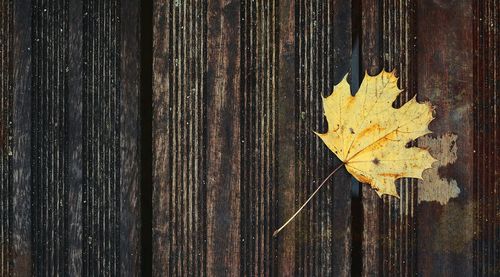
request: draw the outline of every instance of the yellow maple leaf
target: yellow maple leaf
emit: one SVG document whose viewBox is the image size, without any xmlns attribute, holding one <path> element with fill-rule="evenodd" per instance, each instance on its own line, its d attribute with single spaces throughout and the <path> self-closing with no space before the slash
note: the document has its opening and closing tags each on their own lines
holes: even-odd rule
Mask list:
<svg viewBox="0 0 500 277">
<path fill-rule="evenodd" d="M 395 184 L 396 179 L 407 177 L 422 179 L 422 172 L 426 169 L 431 167 L 436 160 L 424 149 L 416 147 L 407 147 L 408 143 L 426 134 L 431 133 L 427 126 L 433 119 L 433 109 L 430 103 L 418 103 L 415 97 L 399 108 L 393 108 L 392 104 L 402 91 L 397 85 L 398 78 L 391 72 L 383 71 L 374 77 L 365 73 L 364 79 L 356 95 L 352 96 L 347 76 L 335 86 L 331 95 L 323 99 L 324 113 L 328 122 L 328 132 L 323 134 L 316 133 L 326 145 L 343 163 L 331 172 L 300 207 L 272 236 L 275 236 L 292 221 L 322 187 L 330 177 L 344 165 L 348 171 L 359 181 L 370 185 L 380 197 L 385 193 L 399 198 Z"/>
<path fill-rule="evenodd" d="M 430 133 L 428 126 L 433 119 L 431 103 L 418 103 L 415 97 L 396 110 L 392 105 L 396 98 L 402 91 L 397 85 L 398 78 L 391 72 L 382 71 L 379 75 L 374 76 L 366 75 L 355 97 L 351 95 L 350 85 L 345 77 L 334 89 L 331 95 L 323 99 L 324 113 L 328 123 L 328 131 L 324 134 L 316 133 L 326 145 L 343 163 L 348 171 L 360 182 L 369 184 L 380 196 L 386 194 L 398 197 L 395 180 L 403 177 L 422 178 L 422 173 L 425 169 L 430 168 L 435 160 L 426 149 L 415 147 L 407 147 L 408 143 L 423 135 Z"/>
</svg>

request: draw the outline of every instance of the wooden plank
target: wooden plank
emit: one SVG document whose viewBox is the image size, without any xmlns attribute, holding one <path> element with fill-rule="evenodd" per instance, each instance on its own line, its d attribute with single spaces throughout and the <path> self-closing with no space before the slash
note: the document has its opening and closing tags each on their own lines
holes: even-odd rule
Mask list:
<svg viewBox="0 0 500 277">
<path fill-rule="evenodd" d="M 139 229 L 140 225 L 139 190 L 139 111 L 139 75 L 140 71 L 139 30 L 140 25 L 139 8 L 139 1 L 128 1 L 124 4 L 119 1 L 88 1 L 83 4 L 83 34 L 82 57 L 83 61 L 82 104 L 82 157 L 83 177 L 82 234 L 83 256 L 82 274 L 140 275 L 140 238 Z"/>
<path fill-rule="evenodd" d="M 500 7 L 498 1 L 491 1 L 474 2 L 473 10 L 474 14 L 474 78 L 473 82 L 474 94 L 474 136 L 473 140 L 474 154 L 474 243 L 473 276 L 496 276 L 500 274 L 500 184 L 499 177 L 500 141 L 498 134 L 500 128 L 498 108 L 500 105 L 499 94 L 500 67 L 498 59 L 499 55 L 499 13 Z"/>
<path fill-rule="evenodd" d="M 364 228 L 363 245 L 363 276 L 377 275 L 390 276 L 405 276 L 415 272 L 416 262 L 416 217 L 414 210 L 417 204 L 417 180 L 405 178 L 397 181 L 400 199 L 385 196 L 381 199 L 366 185 L 363 190 Z M 383 69 L 390 71 L 395 69 L 399 80 L 399 87 L 405 90 L 394 103 L 397 108 L 413 97 L 417 92 L 416 78 L 415 19 L 415 8 L 416 2 L 412 1 L 401 2 L 401 1 L 386 0 L 384 1 L 368 1 L 362 3 L 362 23 L 363 29 L 362 52 L 364 67 L 367 72 L 372 75 L 377 74 Z"/>
<path fill-rule="evenodd" d="M 230 276 L 240 275 L 240 230 L 241 216 L 240 203 L 241 173 L 240 132 L 241 124 L 240 120 L 241 104 L 240 75 L 240 1 L 227 0 L 208 2 L 207 27 L 207 97 L 205 102 L 207 115 L 206 128 L 207 141 L 206 150 L 207 180 L 207 274 L 215 276 L 226 274 Z"/>
<path fill-rule="evenodd" d="M 350 55 L 350 5 L 341 1 L 330 3 L 315 2 L 301 5 L 301 26 L 295 17 L 298 7 L 293 1 L 277 2 L 273 1 L 211 2 L 207 6 L 197 1 L 178 2 L 156 1 L 154 7 L 154 41 L 153 180 L 154 186 L 153 271 L 155 275 L 192 273 L 199 275 L 311 274 L 343 276 L 349 274 L 350 254 L 349 212 L 350 206 L 350 180 L 345 172 L 338 175 L 307 212 L 307 218 L 292 224 L 301 227 L 287 229 L 277 241 L 271 238 L 272 231 L 294 210 L 338 162 L 312 133 L 310 129 L 324 130 L 320 94 L 329 94 L 335 81 L 339 81 L 348 70 Z M 303 46 L 296 43 L 294 34 L 298 29 Z M 303 80 L 301 89 L 296 88 L 296 78 Z M 309 147 L 300 148 L 298 135 L 302 136 L 301 142 Z M 278 32 L 279 26 L 286 26 L 286 32 Z M 286 249 L 283 255 L 276 249 Z M 295 62 L 295 57 L 300 58 L 301 63 Z"/>
<path fill-rule="evenodd" d="M 278 12 L 279 43 L 278 54 L 279 61 L 277 74 L 278 90 L 276 98 L 276 126 L 277 150 L 276 157 L 277 167 L 276 172 L 277 176 L 276 187 L 277 208 L 276 209 L 277 227 L 294 213 L 299 203 L 296 202 L 297 162 L 296 137 L 289 134 L 295 134 L 298 120 L 297 103 L 296 91 L 297 91 L 295 79 L 297 75 L 296 58 L 296 38 L 295 34 L 296 20 L 296 1 L 279 1 Z M 292 223 L 275 239 L 277 246 L 276 252 L 277 274 L 281 276 L 293 276 L 296 272 L 297 265 L 296 264 L 296 242 L 295 237 L 297 223 Z"/>
<path fill-rule="evenodd" d="M 322 109 L 322 95 L 329 95 L 333 89 L 333 85 L 339 82 L 349 70 L 351 54 L 351 1 L 297 1 L 295 5 L 296 13 L 296 46 L 295 50 L 296 56 L 295 70 L 296 74 L 296 108 L 295 112 L 296 160 L 295 198 L 296 208 L 310 195 L 317 186 L 340 162 L 311 131 L 326 131 L 326 122 Z M 351 179 L 345 170 L 340 170 L 296 220 L 295 274 L 309 276 L 350 276 L 350 251 L 351 235 L 350 231 Z"/>
<path fill-rule="evenodd" d="M 248 276 L 257 276 L 275 275 L 276 240 L 271 237 L 276 227 L 276 187 L 278 182 L 276 172 L 276 128 L 278 53 L 277 33 L 278 29 L 277 14 L 278 1 L 263 1 L 244 1 L 241 8 L 241 46 L 242 50 L 241 61 L 241 139 L 241 261 L 241 275 Z"/>
<path fill-rule="evenodd" d="M 83 204 L 82 194 L 83 188 L 82 161 L 82 138 L 83 132 L 82 119 L 83 109 L 82 100 L 83 64 L 80 62 L 72 62 L 70 63 L 66 60 L 61 66 L 65 66 L 67 85 L 68 89 L 62 93 L 66 96 L 65 103 L 60 103 L 60 105 L 64 105 L 65 113 L 64 117 L 65 123 L 64 127 L 68 129 L 64 138 L 67 143 L 65 146 L 65 159 L 64 161 L 67 165 L 64 172 L 67 188 L 64 196 L 67 209 L 65 223 L 66 240 L 64 243 L 64 251 L 67 256 L 63 262 L 67 264 L 64 269 L 67 274 L 75 276 L 81 275 L 83 264 L 83 251 L 82 224 L 83 212 L 82 208 Z M 72 20 L 68 20 L 66 30 L 68 41 L 60 42 L 68 44 L 66 56 L 73 61 L 82 61 L 83 31 L 83 5 L 81 1 L 73 0 L 67 3 L 73 8 L 65 11 Z"/>
<path fill-rule="evenodd" d="M 149 219 L 141 218 L 141 201 L 151 201 L 144 196 L 141 200 L 141 186 L 148 186 L 152 185 L 141 181 L 141 175 L 150 174 L 150 172 L 141 172 L 141 162 L 141 153 L 146 147 L 140 145 L 139 138 L 142 131 L 147 126 L 141 126 L 139 106 L 141 99 L 141 93 L 150 93 L 140 89 L 141 82 L 151 82 L 151 76 L 141 79 L 141 55 L 145 55 L 141 52 L 140 37 L 145 34 L 141 34 L 141 8 L 146 8 L 146 4 L 143 7 L 140 0 L 128 0 L 115 2 L 116 11 L 111 16 L 111 21 L 115 21 L 114 31 L 118 33 L 119 39 L 115 47 L 120 47 L 117 62 L 113 65 L 119 73 L 119 83 L 117 87 L 120 91 L 116 108 L 118 113 L 113 119 L 119 130 L 119 146 L 117 156 L 119 160 L 119 187 L 116 193 L 120 195 L 118 201 L 119 211 L 116 215 L 119 225 L 119 233 L 115 243 L 119 244 L 119 273 L 123 276 L 140 276 L 147 275 L 149 264 L 143 264 L 146 254 L 152 249 L 145 249 L 141 246 L 151 246 L 143 241 L 143 231 L 142 224 Z"/>
<path fill-rule="evenodd" d="M 32 12 L 31 5 L 23 1 L 15 1 L 10 7 L 14 10 L 11 16 L 12 30 L 11 37 L 12 47 L 11 52 L 12 96 L 12 124 L 11 128 L 12 138 L 12 170 L 9 177 L 12 181 L 11 200 L 12 205 L 11 210 L 12 223 L 11 228 L 12 234 L 10 258 L 11 265 L 9 273 L 15 276 L 30 276 L 32 272 L 32 255 L 31 226 L 32 222 L 30 197 L 31 192 L 31 97 L 30 93 L 32 68 L 31 63 L 31 16 Z"/>
<path fill-rule="evenodd" d="M 456 135 L 457 158 L 455 162 L 440 170 L 441 177 L 456 180 L 460 193 L 457 198 L 453 198 L 445 206 L 437 202 L 422 202 L 417 206 L 418 226 L 418 250 L 417 273 L 421 276 L 473 276 L 473 212 L 474 204 L 473 155 L 474 151 L 473 138 L 474 127 L 472 106 L 474 93 L 473 82 L 473 24 L 472 1 L 438 2 L 425 0 L 417 3 L 417 58 L 418 92 L 422 99 L 429 99 L 436 107 L 436 118 L 429 127 L 434 132 L 433 136 L 438 139 L 448 132 Z"/>
<path fill-rule="evenodd" d="M 207 5 L 202 1 L 154 1 L 153 64 L 153 263 L 153 276 L 172 276 L 190 273 L 194 275 L 207 275 L 207 154 L 207 121 L 215 119 L 208 117 L 207 98 Z M 228 182 L 228 192 L 239 185 Z M 224 215 L 218 215 L 220 219 L 225 220 Z M 218 235 L 226 235 L 226 229 Z M 222 252 L 234 256 L 238 254 Z"/>
<path fill-rule="evenodd" d="M 67 81 L 65 77 L 65 69 L 67 62 L 68 43 L 65 36 L 59 34 L 68 32 L 64 4 L 60 1 L 56 1 L 48 5 L 39 1 L 34 1 L 32 17 L 32 63 L 33 67 L 31 93 L 32 91 L 31 166 L 32 173 L 31 188 L 32 222 L 33 270 L 35 274 L 52 275 L 65 272 L 65 233 L 67 227 L 65 223 L 65 210 L 68 206 L 65 196 L 66 191 L 65 172 L 65 158 L 64 136 L 66 124 L 64 104 Z"/>
<path fill-rule="evenodd" d="M 28 114 L 30 103 L 28 89 L 30 82 L 30 59 L 28 54 L 30 49 L 30 32 L 29 19 L 31 14 L 30 9 L 25 3 L 14 3 L 10 1 L 2 1 L 0 5 L 0 40 L 0 54 L 1 58 L 0 71 L 1 76 L 0 87 L 1 133 L 0 138 L 1 146 L 0 150 L 1 194 L 1 213 L 0 226 L 1 230 L 0 241 L 1 246 L 0 269 L 0 275 L 24 276 L 31 274 L 31 246 L 29 229 L 23 228 L 30 225 L 30 208 L 29 201 L 30 189 L 29 185 L 30 175 L 30 166 L 29 131 L 30 123 Z"/>
<path fill-rule="evenodd" d="M 378 195 L 372 189 L 363 184 L 362 191 L 363 223 L 362 250 L 363 250 L 362 263 L 362 276 L 377 276 L 381 275 L 382 268 L 381 241 L 382 234 L 381 231 L 382 207 L 383 203 Z M 361 15 L 362 21 L 361 25 L 362 29 L 361 52 L 363 69 L 368 73 L 372 75 L 377 74 L 383 67 L 382 63 L 383 59 L 381 41 L 382 23 L 380 20 L 382 12 L 382 5 L 380 1 L 364 1 L 362 5 Z"/>
<path fill-rule="evenodd" d="M 2 130 L 2 139 L 6 133 L 6 152 L 2 151 L 2 192 L 2 204 L 7 208 L 2 210 L 1 226 L 9 230 L 6 236 L 2 235 L 2 261 L 0 272 L 16 276 L 45 275 L 120 274 L 120 270 L 126 270 L 125 274 L 138 275 L 140 266 L 138 253 L 139 239 L 138 180 L 138 113 L 132 108 L 138 106 L 138 75 L 139 71 L 138 30 L 120 28 L 120 18 L 125 15 L 131 24 L 138 23 L 138 2 L 128 2 L 123 8 L 118 1 L 106 2 L 52 1 L 15 2 L 7 1 L 1 3 L 2 21 L 2 49 L 12 48 L 9 54 L 2 53 L 2 74 L 8 76 L 1 81 L 9 86 L 2 86 L 2 123 L 8 122 Z"/>
<path fill-rule="evenodd" d="M 12 154 L 11 143 L 11 134 L 12 108 L 12 93 L 11 89 L 12 75 L 11 65 L 12 61 L 10 52 L 12 45 L 11 35 L 13 22 L 12 17 L 13 12 L 11 3 L 7 1 L 0 1 L 0 8 L 0 83 L 0 275 L 8 275 L 11 270 L 11 260 L 12 238 L 11 232 L 12 220 L 12 196 L 11 192 L 12 188 L 10 175 L 11 169 L 11 158 Z"/>
</svg>

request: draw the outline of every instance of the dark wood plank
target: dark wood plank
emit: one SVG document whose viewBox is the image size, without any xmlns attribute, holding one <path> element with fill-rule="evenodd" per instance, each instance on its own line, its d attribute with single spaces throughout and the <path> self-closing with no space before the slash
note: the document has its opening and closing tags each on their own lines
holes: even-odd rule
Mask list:
<svg viewBox="0 0 500 277">
<path fill-rule="evenodd" d="M 121 250 L 122 228 L 129 218 L 121 218 L 121 210 L 126 213 L 127 209 L 121 209 L 121 205 L 127 206 L 129 199 L 122 199 L 122 174 L 127 174 L 121 166 L 121 139 L 129 140 L 126 135 L 134 130 L 121 130 L 121 109 L 122 101 L 127 101 L 127 96 L 131 96 L 133 104 L 138 102 L 137 96 L 131 91 L 121 91 L 122 78 L 128 75 L 121 76 L 122 69 L 120 56 L 122 44 L 120 29 L 120 8 L 119 1 L 102 2 L 98 1 L 83 2 L 83 44 L 82 48 L 83 70 L 82 97 L 82 151 L 83 183 L 82 196 L 83 200 L 82 209 L 82 242 L 83 248 L 82 275 L 104 274 L 121 275 L 121 262 L 125 262 L 125 268 L 133 264 L 133 260 L 120 261 Z M 137 122 L 137 113 L 135 118 L 127 118 L 131 125 Z M 129 184 L 137 184 L 137 178 L 131 178 Z M 134 156 L 125 157 L 133 162 Z M 134 21 L 134 18 L 121 19 Z M 128 116 L 126 109 L 123 116 Z M 130 80 L 132 86 L 134 80 Z"/>
<path fill-rule="evenodd" d="M 473 276 L 473 212 L 474 204 L 473 155 L 474 151 L 473 138 L 474 129 L 472 104 L 474 95 L 473 80 L 473 23 L 472 2 L 467 0 L 451 2 L 429 1 L 418 1 L 417 8 L 417 59 L 418 93 L 421 100 L 430 100 L 436 107 L 436 118 L 429 127 L 435 133 L 431 136 L 437 140 L 449 132 L 456 134 L 457 161 L 439 170 L 441 177 L 456 180 L 460 193 L 457 198 L 453 198 L 445 205 L 435 201 L 429 202 L 421 202 L 417 207 L 418 225 L 417 272 L 419 276 Z M 449 155 L 452 148 L 447 146 L 445 155 Z"/>
<path fill-rule="evenodd" d="M 276 240 L 271 237 L 276 227 L 276 189 L 277 185 L 276 160 L 276 130 L 278 51 L 277 34 L 278 28 L 277 1 L 243 1 L 241 9 L 241 95 L 241 178 L 241 275 L 248 276 L 262 276 L 275 275 Z"/>
<path fill-rule="evenodd" d="M 172 2 L 168 1 L 156 1 L 154 5 L 154 58 L 153 136 L 154 146 L 153 169 L 154 199 L 153 226 L 153 275 L 183 275 L 188 274 L 217 276 L 222 275 L 236 276 L 240 274 L 240 197 L 241 157 L 240 116 L 241 110 L 240 69 L 240 13 L 241 3 L 237 1 L 212 1 L 208 3 L 197 1 Z"/>
<path fill-rule="evenodd" d="M 120 7 L 119 1 L 104 2 L 92 1 L 83 3 L 78 1 L 6 1 L 1 4 L 2 20 L 2 71 L 2 94 L 1 101 L 2 117 L 2 142 L 5 136 L 6 152 L 2 150 L 2 211 L 1 226 L 8 230 L 8 234 L 2 237 L 1 275 L 10 274 L 15 276 L 46 275 L 69 275 L 74 276 L 98 274 L 124 275 L 138 275 L 140 266 L 138 229 L 140 225 L 138 205 L 138 155 L 139 119 L 137 111 L 139 98 L 138 1 Z M 129 25 L 119 26 L 122 15 L 136 27 L 135 32 Z M 9 48 L 8 55 L 3 50 Z"/>
<path fill-rule="evenodd" d="M 29 135 L 30 121 L 29 113 L 30 105 L 29 91 L 30 79 L 30 22 L 31 8 L 25 3 L 6 1 L 2 1 L 0 5 L 1 18 L 0 23 L 0 47 L 1 55 L 0 72 L 1 76 L 0 87 L 1 94 L 0 99 L 1 118 L 0 123 L 1 133 L 0 137 L 1 185 L 1 213 L 0 226 L 2 234 L 0 236 L 1 252 L 0 275 L 24 276 L 31 274 L 31 254 L 30 231 L 29 227 L 31 222 L 29 197 L 30 193 L 30 139 Z"/>
<path fill-rule="evenodd" d="M 65 169 L 66 194 L 65 196 L 67 209 L 65 223 L 66 224 L 65 259 L 66 266 L 64 271 L 69 275 L 77 276 L 82 274 L 83 259 L 83 251 L 82 224 L 83 212 L 82 208 L 83 204 L 82 194 L 83 188 L 82 161 L 82 137 L 83 133 L 82 118 L 82 113 L 83 109 L 82 100 L 83 65 L 82 62 L 71 62 L 65 61 L 62 66 L 66 66 L 67 90 L 63 92 L 66 96 L 64 105 L 65 113 L 65 126 L 68 130 L 65 135 L 66 148 L 65 161 L 67 165 Z M 72 61 L 82 61 L 83 31 L 83 5 L 81 1 L 73 0 L 67 3 L 71 8 L 65 11 L 72 20 L 68 20 L 66 32 L 68 41 L 61 42 L 68 44 L 67 55 L 68 59 Z"/>
<path fill-rule="evenodd" d="M 12 150 L 11 140 L 12 102 L 12 93 L 11 89 L 12 79 L 12 61 L 10 52 L 12 47 L 12 41 L 13 9 L 10 1 L 1 1 L 0 4 L 0 275 L 8 275 L 12 266 L 11 262 L 12 236 L 11 232 L 12 228 L 12 182 L 10 177 Z"/>
<path fill-rule="evenodd" d="M 362 263 L 363 266 L 362 271 L 362 276 L 380 276 L 382 269 L 381 241 L 382 234 L 381 233 L 382 207 L 383 203 L 379 196 L 368 186 L 363 185 L 362 190 L 363 224 L 362 249 L 363 250 Z M 361 52 L 363 59 L 362 63 L 364 71 L 372 75 L 376 74 L 383 68 L 382 64 L 383 60 L 381 40 L 382 24 L 380 20 L 383 9 L 381 1 L 362 1 L 361 22 L 362 31 L 361 46 Z"/>
<path fill-rule="evenodd" d="M 31 60 L 31 34 L 32 30 L 31 23 L 31 17 L 32 11 L 30 3 L 22 1 L 16 1 L 10 6 L 13 10 L 11 36 L 12 46 L 12 110 L 12 162 L 12 171 L 9 177 L 12 181 L 12 199 L 11 220 L 12 239 L 11 244 L 12 250 L 10 258 L 12 267 L 9 273 L 15 276 L 28 276 L 32 274 L 32 258 L 31 226 L 32 222 L 31 215 L 32 206 L 30 201 L 31 189 L 31 112 L 31 75 L 32 71 Z"/>
<path fill-rule="evenodd" d="M 296 208 L 300 206 L 319 184 L 340 162 L 311 131 L 315 130 L 322 132 L 326 130 L 326 120 L 323 115 L 322 95 L 327 96 L 332 92 L 333 88 L 349 71 L 351 55 L 351 1 L 296 1 L 296 14 L 296 61 L 295 65 L 296 79 L 296 98 L 295 123 L 297 176 L 295 180 Z M 350 276 L 350 253 L 351 235 L 350 231 L 351 179 L 345 170 L 340 170 L 296 220 L 295 274 L 307 276 Z"/>
<path fill-rule="evenodd" d="M 297 140 L 295 136 L 289 134 L 295 134 L 298 120 L 296 89 L 296 38 L 295 34 L 296 22 L 296 1 L 292 0 L 288 1 L 279 1 L 278 11 L 279 45 L 278 51 L 279 57 L 279 69 L 277 73 L 278 83 L 278 89 L 276 107 L 276 127 L 277 149 L 276 158 L 277 166 L 276 197 L 278 202 L 276 210 L 277 224 L 276 228 L 285 221 L 288 217 L 294 213 L 299 203 L 296 202 L 297 162 Z M 277 244 L 276 257 L 277 267 L 276 271 L 279 276 L 293 276 L 296 272 L 296 243 L 295 236 L 297 223 L 292 223 L 275 239 Z"/>
<path fill-rule="evenodd" d="M 146 273 L 141 270 L 150 264 L 143 265 L 145 251 L 152 250 L 142 248 L 142 228 L 141 224 L 148 219 L 141 218 L 141 201 L 151 201 L 147 199 L 141 199 L 141 185 L 147 186 L 151 184 L 141 184 L 141 174 L 150 174 L 150 172 L 141 172 L 141 153 L 142 149 L 138 138 L 142 132 L 139 107 L 141 97 L 140 82 L 151 82 L 151 76 L 141 80 L 141 55 L 145 55 L 141 51 L 140 41 L 141 33 L 141 20 L 140 13 L 142 5 L 140 0 L 117 1 L 119 10 L 115 11 L 111 20 L 115 21 L 115 31 L 119 37 L 118 44 L 114 47 L 119 47 L 118 61 L 115 65 L 118 72 L 119 82 L 117 89 L 120 90 L 117 106 L 118 115 L 113 119 L 119 126 L 120 135 L 119 140 L 119 154 L 116 154 L 119 161 L 120 186 L 116 192 L 119 196 L 119 212 L 115 215 L 118 219 L 119 225 L 119 238 L 117 237 L 115 242 L 119 244 L 119 271 L 122 276 L 142 276 Z M 141 93 L 148 93 L 146 90 Z"/>
<path fill-rule="evenodd" d="M 202 1 L 154 1 L 153 66 L 153 263 L 153 276 L 173 276 L 191 274 L 198 276 L 207 274 L 207 154 L 207 121 L 215 120 L 206 116 L 209 110 L 207 106 L 207 29 L 207 5 Z M 226 183 L 228 192 L 234 187 L 238 189 L 238 184 Z M 220 214 L 217 219 L 225 220 L 224 215 Z M 226 229 L 218 235 L 226 235 Z M 238 254 L 222 252 L 233 256 Z"/>
<path fill-rule="evenodd" d="M 207 203 L 207 274 L 213 276 L 226 275 L 235 276 L 240 274 L 240 234 L 241 212 L 240 208 L 241 170 L 241 155 L 240 151 L 241 143 L 240 132 L 241 124 L 240 120 L 241 106 L 240 73 L 240 1 L 230 0 L 209 1 L 207 9 L 207 57 L 206 110 L 207 119 L 205 128 L 206 136 L 207 193 L 206 197 Z"/>
<path fill-rule="evenodd" d="M 66 241 L 65 234 L 67 227 L 65 220 L 65 210 L 69 207 L 65 196 L 67 188 L 65 177 L 66 159 L 64 143 L 66 122 L 64 105 L 67 82 L 65 71 L 67 64 L 68 43 L 67 38 L 64 34 L 68 33 L 67 9 L 62 1 L 55 1 L 47 5 L 41 1 L 34 1 L 32 15 L 32 63 L 33 67 L 31 89 L 32 102 L 31 109 L 32 117 L 31 136 L 31 169 L 32 173 L 31 186 L 32 227 L 31 232 L 33 263 L 34 274 L 53 275 L 65 272 L 65 262 L 66 256 L 64 252 Z"/>
<path fill-rule="evenodd" d="M 411 274 L 415 271 L 416 263 L 416 217 L 414 210 L 417 204 L 417 180 L 405 178 L 397 181 L 400 199 L 385 196 L 381 199 L 374 191 L 365 185 L 363 189 L 364 227 L 363 246 L 363 276 L 381 275 L 386 276 L 406 276 Z M 401 1 L 386 0 L 384 1 L 368 1 L 362 3 L 362 18 L 363 36 L 362 45 L 363 67 L 371 75 L 377 74 L 383 69 L 390 71 L 395 70 L 399 80 L 399 87 L 405 90 L 393 104 L 398 108 L 417 93 L 415 34 L 416 2 L 412 1 L 401 2 Z"/>
<path fill-rule="evenodd" d="M 473 139 L 474 155 L 474 246 L 473 272 L 475 276 L 500 276 L 500 179 L 498 174 L 500 166 L 500 139 L 498 135 L 500 129 L 498 107 L 500 107 L 499 92 L 500 69 L 499 60 L 499 21 L 500 5 L 498 1 L 491 0 L 474 2 L 473 10 L 474 14 L 474 78 L 473 82 L 474 94 L 474 135 Z"/>
<path fill-rule="evenodd" d="M 277 240 L 270 238 L 274 229 L 289 216 L 338 162 L 310 131 L 325 129 L 320 96 L 330 93 L 334 83 L 339 81 L 349 69 L 350 51 L 350 4 L 342 1 L 326 3 L 302 3 L 301 13 L 293 1 L 277 2 L 272 1 L 212 2 L 206 6 L 196 1 L 178 2 L 156 1 L 154 10 L 154 117 L 153 121 L 154 155 L 153 159 L 154 201 L 154 255 L 153 270 L 155 275 L 193 273 L 197 275 L 219 275 L 314 274 L 343 276 L 349 274 L 350 218 L 350 180 L 345 172 L 339 174 L 300 220 L 291 225 Z M 302 42 L 302 46 L 294 39 L 297 31 Z M 295 14 L 301 14 L 301 23 L 297 21 Z M 300 89 L 294 84 L 302 79 Z"/>
</svg>

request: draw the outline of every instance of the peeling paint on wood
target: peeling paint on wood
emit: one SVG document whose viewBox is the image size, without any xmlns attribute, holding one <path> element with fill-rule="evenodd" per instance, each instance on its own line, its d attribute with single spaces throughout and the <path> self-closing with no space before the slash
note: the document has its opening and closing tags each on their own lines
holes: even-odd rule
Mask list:
<svg viewBox="0 0 500 277">
<path fill-rule="evenodd" d="M 418 202 L 429 201 L 436 201 L 443 205 L 445 205 L 450 199 L 458 196 L 460 192 L 457 181 L 450 176 L 444 176 L 440 172 L 446 171 L 443 168 L 455 162 L 457 158 L 457 149 L 458 149 L 456 141 L 458 137 L 456 134 L 446 133 L 436 138 L 430 136 L 426 136 L 418 139 L 419 147 L 426 148 L 437 161 L 433 165 L 433 167 L 424 171 L 422 176 L 423 180 L 419 181 L 418 188 Z"/>
</svg>

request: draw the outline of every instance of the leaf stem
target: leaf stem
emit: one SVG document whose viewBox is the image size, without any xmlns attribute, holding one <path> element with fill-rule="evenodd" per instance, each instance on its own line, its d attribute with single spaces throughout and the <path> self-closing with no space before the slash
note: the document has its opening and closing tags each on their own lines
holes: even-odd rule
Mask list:
<svg viewBox="0 0 500 277">
<path fill-rule="evenodd" d="M 340 169 L 344 164 L 345 163 L 342 163 L 332 171 L 322 182 L 303 204 L 284 224 L 278 229 L 273 233 L 273 237 L 276 237 L 281 230 L 285 228 L 300 212 L 310 201 L 326 182 L 326 181 L 332 177 L 334 173 Z"/>
</svg>

